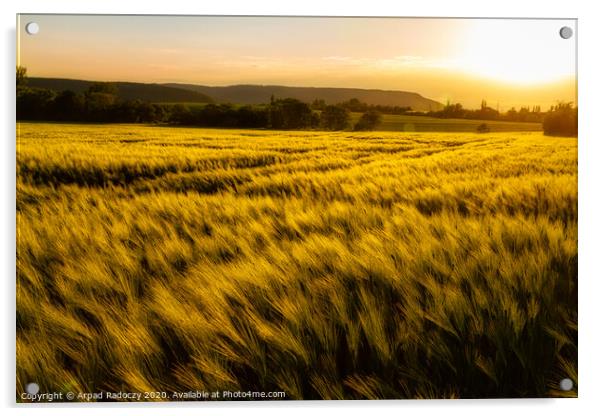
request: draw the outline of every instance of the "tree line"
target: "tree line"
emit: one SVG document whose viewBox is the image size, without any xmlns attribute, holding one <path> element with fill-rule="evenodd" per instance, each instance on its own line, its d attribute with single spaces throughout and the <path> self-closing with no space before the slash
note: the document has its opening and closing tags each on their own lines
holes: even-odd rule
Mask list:
<svg viewBox="0 0 602 416">
<path fill-rule="evenodd" d="M 445 118 L 463 118 L 468 119 L 542 122 L 544 134 L 571 136 L 577 136 L 577 109 L 570 103 L 560 103 L 544 113 L 539 107 L 512 109 L 503 114 L 492 108 L 483 100 L 480 109 L 472 110 L 466 109 L 459 103 L 448 103 L 442 110 L 423 113 L 413 112 L 410 107 L 370 105 L 355 98 L 335 105 L 326 104 L 324 100 L 315 100 L 309 104 L 293 98 L 276 99 L 272 96 L 269 104 L 237 106 L 230 104 L 187 105 L 183 104 L 160 104 L 137 100 L 119 100 L 117 87 L 113 83 L 95 82 L 84 93 L 77 93 L 69 90 L 57 92 L 53 90 L 27 87 L 26 68 L 17 67 L 16 79 L 17 95 L 16 111 L 18 120 L 87 122 L 158 123 L 187 126 L 234 128 L 258 128 L 291 130 L 295 129 L 356 130 L 375 130 L 382 121 L 382 114 L 407 114 Z M 351 123 L 351 112 L 363 113 L 355 123 Z"/>
<path fill-rule="evenodd" d="M 433 111 L 421 114 L 422 115 L 441 118 L 457 118 L 483 120 L 490 120 L 520 122 L 529 122 L 542 123 L 543 130 L 545 135 L 570 136 L 577 136 L 578 130 L 578 109 L 571 103 L 560 102 L 556 105 L 552 105 L 547 112 L 542 112 L 540 106 L 528 107 L 521 107 L 518 111 L 514 106 L 504 113 L 502 113 L 488 106 L 486 101 L 483 100 L 479 109 L 474 110 L 466 109 L 459 103 L 447 103 L 445 107 L 439 111 Z M 483 131 L 488 131 L 487 124 L 483 124 L 478 127 Z"/>
<path fill-rule="evenodd" d="M 546 113 L 541 111 L 541 106 L 527 107 L 521 107 L 519 111 L 514 107 L 503 113 L 489 106 L 486 100 L 482 100 L 480 108 L 476 109 L 466 109 L 459 103 L 454 103 L 448 102 L 440 111 L 431 111 L 422 114 L 427 116 L 441 118 L 454 118 L 480 120 L 489 120 L 521 122 L 542 122 Z"/>
<path fill-rule="evenodd" d="M 398 106 L 376 105 L 365 103 L 356 98 L 351 99 L 337 104 L 337 105 L 346 109 L 351 112 L 363 113 L 370 112 L 377 112 L 383 114 L 400 115 L 409 114 L 413 112 L 412 106 Z M 311 108 L 315 110 L 322 110 L 327 107 L 325 100 L 321 99 L 315 99 L 311 104 Z"/>
<path fill-rule="evenodd" d="M 268 104 L 237 106 L 230 104 L 209 104 L 205 105 L 165 104 L 150 103 L 140 100 L 123 100 L 118 98 L 118 88 L 112 83 L 98 82 L 91 84 L 85 92 L 79 93 L 69 90 L 57 92 L 49 89 L 27 87 L 26 69 L 18 66 L 16 80 L 17 120 L 91 122 L 150 123 L 162 123 L 175 125 L 232 128 L 309 129 L 344 130 L 350 128 L 357 130 L 373 130 L 381 120 L 380 113 L 370 110 L 361 116 L 358 122 L 351 126 L 350 110 L 340 105 L 326 105 L 318 110 L 307 104 L 294 98 L 275 99 L 273 96 Z"/>
</svg>

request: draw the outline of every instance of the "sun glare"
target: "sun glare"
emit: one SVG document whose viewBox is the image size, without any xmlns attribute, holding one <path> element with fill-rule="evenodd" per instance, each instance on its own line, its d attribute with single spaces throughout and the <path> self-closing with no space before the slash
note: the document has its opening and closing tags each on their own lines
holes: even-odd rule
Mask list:
<svg viewBox="0 0 602 416">
<path fill-rule="evenodd" d="M 473 75 L 514 84 L 540 84 L 553 82 L 575 76 L 575 37 L 565 40 L 558 35 L 561 27 L 568 26 L 574 29 L 574 21 L 544 20 L 495 20 L 485 19 L 470 21 L 466 31 L 466 43 L 458 62 L 460 69 Z"/>
</svg>

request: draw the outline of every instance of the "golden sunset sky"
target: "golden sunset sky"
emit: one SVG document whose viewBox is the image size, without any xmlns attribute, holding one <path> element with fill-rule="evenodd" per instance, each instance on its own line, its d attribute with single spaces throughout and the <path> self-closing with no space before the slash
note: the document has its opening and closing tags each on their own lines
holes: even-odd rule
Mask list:
<svg viewBox="0 0 602 416">
<path fill-rule="evenodd" d="M 156 83 L 175 82 L 209 85 L 258 84 L 303 86 L 372 88 L 411 91 L 442 102 L 450 100 L 471 108 L 479 106 L 482 99 L 502 110 L 523 105 L 540 105 L 545 109 L 559 100 L 576 102 L 576 36 L 566 41 L 559 36 L 559 29 L 566 25 L 576 30 L 576 20 L 549 20 L 370 18 L 246 17 L 38 15 L 21 15 L 18 20 L 18 64 L 27 67 L 29 76 L 68 78 L 107 81 L 126 81 Z M 28 22 L 38 22 L 41 31 L 33 37 L 24 31 Z"/>
</svg>

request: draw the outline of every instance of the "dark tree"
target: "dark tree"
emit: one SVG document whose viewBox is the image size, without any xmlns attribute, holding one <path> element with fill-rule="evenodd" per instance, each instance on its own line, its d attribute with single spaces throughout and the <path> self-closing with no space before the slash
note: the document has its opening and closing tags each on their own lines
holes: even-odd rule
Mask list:
<svg viewBox="0 0 602 416">
<path fill-rule="evenodd" d="M 237 127 L 246 127 L 251 128 L 266 127 L 268 120 L 268 112 L 265 107 L 261 108 L 255 108 L 251 106 L 243 106 L 238 109 L 236 117 L 237 119 Z"/>
<path fill-rule="evenodd" d="M 324 99 L 314 99 L 314 100 L 311 105 L 311 109 L 313 110 L 317 110 L 322 111 L 326 107 L 326 103 Z"/>
<path fill-rule="evenodd" d="M 487 120 L 495 120 L 499 118 L 499 112 L 496 110 L 488 106 L 486 100 L 483 99 L 482 101 L 480 110 L 469 113 L 464 117 L 469 116 L 476 119 Z"/>
<path fill-rule="evenodd" d="M 349 100 L 340 104 L 341 107 L 343 107 L 352 112 L 363 112 L 367 111 L 368 107 L 369 106 L 365 103 L 356 98 L 353 98 Z"/>
<path fill-rule="evenodd" d="M 24 87 L 27 83 L 27 70 L 26 68 L 21 66 L 17 66 L 16 69 L 16 86 L 17 88 Z"/>
<path fill-rule="evenodd" d="M 50 115 L 52 112 L 52 103 L 56 94 L 52 91 L 44 89 L 24 88 L 20 88 L 17 90 L 16 103 L 16 115 L 17 119 L 30 120 L 38 120 L 51 119 Z"/>
<path fill-rule="evenodd" d="M 545 116 L 543 120 L 543 130 L 545 135 L 564 136 L 570 137 L 571 136 L 576 137 L 578 133 L 578 109 L 573 107 L 572 103 L 563 103 L 561 102 L 550 109 L 550 110 Z"/>
<path fill-rule="evenodd" d="M 339 106 L 329 105 L 322 111 L 320 123 L 322 127 L 328 130 L 342 130 L 348 127 L 350 117 L 349 112 L 346 108 Z"/>
<path fill-rule="evenodd" d="M 311 127 L 312 117 L 312 112 L 309 105 L 296 99 L 290 98 L 274 100 L 270 106 L 270 116 L 271 128 L 276 129 L 299 129 Z"/>
<path fill-rule="evenodd" d="M 320 112 L 318 111 L 312 111 L 311 116 L 311 120 L 310 125 L 312 129 L 316 129 L 319 128 L 320 124 Z"/>
<path fill-rule="evenodd" d="M 86 111 L 88 120 L 90 121 L 107 122 L 112 121 L 115 110 L 114 106 L 117 104 L 117 88 L 114 84 L 102 82 L 96 82 L 91 84 L 85 94 Z"/>
<path fill-rule="evenodd" d="M 115 95 L 97 92 L 89 92 L 85 94 L 86 104 L 86 111 L 91 121 L 96 121 L 107 122 L 112 120 L 110 116 L 114 106 L 116 103 L 116 97 Z"/>
<path fill-rule="evenodd" d="M 170 122 L 177 124 L 193 124 L 192 113 L 189 107 L 182 104 L 177 104 L 170 107 L 170 111 L 169 118 Z"/>
<path fill-rule="evenodd" d="M 360 131 L 374 130 L 381 121 L 381 114 L 377 111 L 373 110 L 369 110 L 363 114 L 355 125 L 353 130 Z"/>
<path fill-rule="evenodd" d="M 68 90 L 59 93 L 54 99 L 52 106 L 52 114 L 57 120 L 70 121 L 78 121 L 85 118 L 85 113 L 86 105 L 84 96 Z"/>
<path fill-rule="evenodd" d="M 444 108 L 440 111 L 433 114 L 438 117 L 445 118 L 462 118 L 466 115 L 466 111 L 460 103 L 455 103 L 455 104 L 448 102 Z"/>
</svg>

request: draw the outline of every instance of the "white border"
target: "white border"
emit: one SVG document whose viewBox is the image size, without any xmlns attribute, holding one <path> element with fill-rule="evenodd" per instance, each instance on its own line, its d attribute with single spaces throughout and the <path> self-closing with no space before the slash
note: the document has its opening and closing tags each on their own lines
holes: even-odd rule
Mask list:
<svg viewBox="0 0 602 416">
<path fill-rule="evenodd" d="M 602 70 L 599 48 L 602 37 L 602 17 L 596 7 L 598 2 L 585 0 L 543 1 L 506 0 L 499 2 L 459 0 L 388 2 L 384 0 L 327 2 L 318 0 L 306 0 L 298 2 L 251 0 L 208 2 L 173 0 L 151 3 L 147 0 L 113 1 L 21 0 L 17 3 L 5 1 L 0 3 L 3 35 L 1 117 L 4 134 L 1 139 L 0 190 L 2 197 L 2 226 L 1 249 L 3 272 L 2 302 L 3 318 L 2 326 L 0 392 L 7 414 L 27 414 L 39 411 L 49 415 L 77 414 L 104 415 L 109 411 L 125 414 L 142 412 L 155 415 L 173 414 L 231 414 L 243 411 L 251 416 L 269 414 L 293 414 L 344 412 L 351 415 L 365 415 L 366 411 L 397 415 L 405 413 L 464 415 L 471 414 L 506 415 L 510 412 L 533 412 L 546 415 L 593 414 L 595 409 L 600 409 L 602 347 L 599 320 L 602 297 L 602 276 L 599 258 L 602 247 L 600 243 L 601 228 L 602 136 L 601 128 Z M 423 401 L 242 403 L 145 404 L 123 405 L 59 405 L 39 407 L 19 406 L 14 405 L 14 391 L 15 242 L 15 111 L 14 107 L 15 29 L 16 13 L 198 14 L 273 15 L 418 16 L 451 17 L 531 17 L 578 18 L 579 32 L 579 259 L 579 399 Z"/>
</svg>

